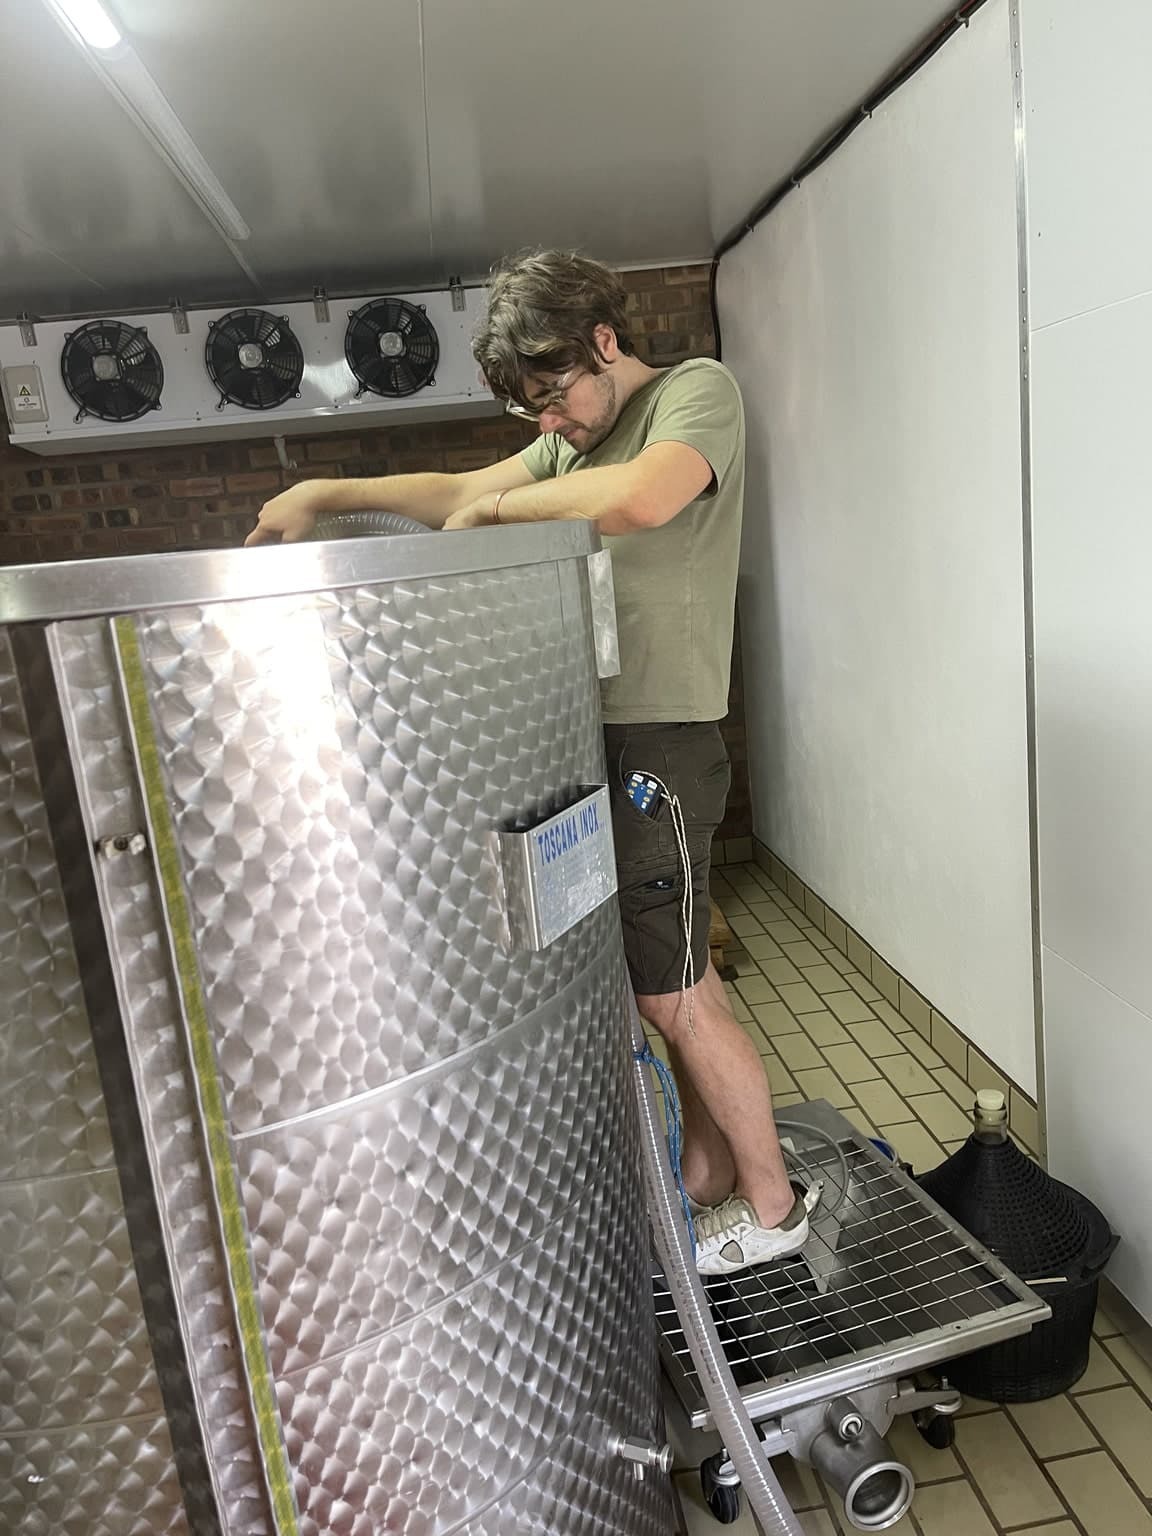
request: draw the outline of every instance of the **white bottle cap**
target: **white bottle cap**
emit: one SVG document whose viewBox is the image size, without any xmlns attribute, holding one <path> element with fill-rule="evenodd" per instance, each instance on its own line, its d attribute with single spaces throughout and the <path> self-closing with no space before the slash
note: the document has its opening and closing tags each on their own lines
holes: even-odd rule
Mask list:
<svg viewBox="0 0 1152 1536">
<path fill-rule="evenodd" d="M 1006 1103 L 1004 1094 L 998 1090 L 984 1089 L 978 1091 L 976 1097 L 976 1107 L 981 1111 L 987 1113 L 1002 1113 L 1005 1109 Z"/>
</svg>

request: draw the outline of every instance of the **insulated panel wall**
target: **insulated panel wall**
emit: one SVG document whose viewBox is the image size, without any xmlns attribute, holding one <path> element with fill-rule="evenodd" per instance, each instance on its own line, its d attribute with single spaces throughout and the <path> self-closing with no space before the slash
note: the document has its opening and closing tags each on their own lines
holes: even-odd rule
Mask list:
<svg viewBox="0 0 1152 1536">
<path fill-rule="evenodd" d="M 1051 1169 L 1091 1194 L 1124 1237 L 1109 1273 L 1146 1316 L 1152 1317 L 1152 1236 L 1147 1215 L 1152 1163 L 1146 1116 L 1152 1089 L 1152 978 L 1147 959 L 1152 886 L 1152 617 L 1148 597 L 1152 533 L 1149 521 L 1149 421 L 1152 416 L 1152 209 L 1143 191 L 1152 138 L 1145 100 L 1152 57 L 1152 15 L 1142 0 L 1109 0 L 1087 9 L 1070 0 L 1022 4 L 1032 321 L 1033 518 L 1035 555 L 1037 761 L 1046 1088 Z"/>
<path fill-rule="evenodd" d="M 1013 70 L 1008 6 L 993 0 L 825 164 L 721 262 L 719 290 L 724 356 L 742 383 L 747 408 L 749 456 L 741 603 L 754 815 L 757 833 L 1000 1066 L 1030 1092 L 1035 1085 L 1025 671 Z"/>
</svg>

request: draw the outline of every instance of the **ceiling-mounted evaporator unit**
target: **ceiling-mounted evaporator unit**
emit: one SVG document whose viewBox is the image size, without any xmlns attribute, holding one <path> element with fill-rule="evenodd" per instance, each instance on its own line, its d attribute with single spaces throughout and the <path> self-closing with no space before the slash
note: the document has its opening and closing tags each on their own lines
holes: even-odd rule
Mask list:
<svg viewBox="0 0 1152 1536">
<path fill-rule="evenodd" d="M 500 411 L 471 356 L 471 338 L 485 306 L 482 288 L 367 297 L 347 308 L 309 302 L 264 309 L 236 307 L 27 325 L 0 325 L 0 377 L 12 443 L 43 454 L 92 451 L 107 439 L 122 447 L 237 436 L 294 435 L 399 420 L 429 420 L 490 414 Z"/>
</svg>

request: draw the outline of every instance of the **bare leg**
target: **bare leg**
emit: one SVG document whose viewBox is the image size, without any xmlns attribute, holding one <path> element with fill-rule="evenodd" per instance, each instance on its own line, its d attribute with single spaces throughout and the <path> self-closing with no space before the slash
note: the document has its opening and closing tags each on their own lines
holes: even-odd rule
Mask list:
<svg viewBox="0 0 1152 1536">
<path fill-rule="evenodd" d="M 736 1185 L 736 1169 L 728 1144 L 696 1091 L 689 1071 L 677 1046 L 669 1044 L 668 1052 L 679 1095 L 684 1129 L 682 1172 L 686 1189 L 693 1199 L 704 1205 L 718 1205 L 732 1194 Z"/>
<path fill-rule="evenodd" d="M 775 1128 L 769 1084 L 754 1043 L 735 1020 L 718 974 L 711 963 L 694 990 L 693 1030 L 689 1032 L 686 1003 L 679 993 L 637 996 L 639 1011 L 661 1034 L 672 1054 L 686 1114 L 685 1157 L 693 1179 L 692 1191 L 709 1195 L 724 1184 L 727 1170 L 708 1125 L 726 1145 L 735 1173 L 735 1191 L 752 1205 L 762 1226 L 775 1228 L 791 1210 L 795 1196 L 789 1182 Z M 696 1111 L 697 1103 L 709 1118 L 704 1122 Z"/>
</svg>

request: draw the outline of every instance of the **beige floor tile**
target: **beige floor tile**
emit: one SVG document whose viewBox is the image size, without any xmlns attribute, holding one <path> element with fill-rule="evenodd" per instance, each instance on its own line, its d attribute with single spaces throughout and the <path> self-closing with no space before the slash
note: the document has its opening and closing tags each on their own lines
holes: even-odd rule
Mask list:
<svg viewBox="0 0 1152 1536">
<path fill-rule="evenodd" d="M 782 948 L 788 959 L 798 967 L 816 966 L 822 963 L 822 954 L 809 940 L 805 939 L 798 942 L 783 944 Z"/>
<path fill-rule="evenodd" d="M 853 1094 L 842 1084 L 832 1069 L 826 1066 L 820 1068 L 797 1072 L 796 1080 L 799 1087 L 809 1101 L 825 1099 L 836 1108 L 845 1109 L 853 1104 Z"/>
<path fill-rule="evenodd" d="M 973 1481 L 999 1523 L 1005 1526 L 1021 1525 L 1064 1516 L 1067 1512 L 1009 1418 L 1001 1413 L 963 1420 L 957 1424 L 957 1449 Z"/>
<path fill-rule="evenodd" d="M 845 1024 L 860 1022 L 874 1018 L 871 1008 L 855 991 L 847 990 L 827 995 L 826 1002 L 828 1007 Z"/>
<path fill-rule="evenodd" d="M 883 960 L 878 956 L 873 956 L 871 979 L 880 991 L 885 1000 L 896 1010 L 899 1005 L 899 979 L 897 973 Z"/>
<path fill-rule="evenodd" d="M 950 1156 L 955 1152 L 965 1145 L 967 1138 L 962 1139 L 944 1140 L 942 1145 L 947 1155 Z"/>
<path fill-rule="evenodd" d="M 777 992 L 770 982 L 758 972 L 755 976 L 741 977 L 736 983 L 736 989 L 748 1005 L 769 1003 L 777 1000 Z"/>
<path fill-rule="evenodd" d="M 1011 1086 L 1007 1078 L 997 1069 L 974 1047 L 969 1045 L 967 1080 L 977 1090 L 987 1088 L 997 1090 L 1004 1093 L 1006 1102 L 1010 1096 Z"/>
<path fill-rule="evenodd" d="M 765 923 L 765 930 L 780 944 L 799 942 L 802 936 L 797 926 L 787 916 L 779 915 L 775 920 Z"/>
<path fill-rule="evenodd" d="M 1136 1350 L 1128 1340 L 1121 1336 L 1107 1340 L 1106 1349 L 1133 1383 L 1148 1399 L 1152 1402 L 1152 1367 Z"/>
<path fill-rule="evenodd" d="M 773 1095 L 785 1094 L 800 1091 L 793 1077 L 779 1057 L 771 1054 L 765 1054 L 762 1058 L 766 1069 Z"/>
<path fill-rule="evenodd" d="M 804 968 L 803 979 L 822 995 L 831 992 L 839 992 L 844 990 L 844 982 L 842 977 L 832 964 L 822 963 Z"/>
<path fill-rule="evenodd" d="M 944 1093 L 917 1095 L 913 1102 L 915 1110 L 938 1141 L 953 1139 L 965 1140 L 972 1130 L 972 1120 Z"/>
<path fill-rule="evenodd" d="M 933 1010 L 931 1017 L 931 1043 L 948 1065 L 961 1076 L 966 1075 L 968 1043 L 943 1016 Z"/>
<path fill-rule="evenodd" d="M 674 1476 L 674 1487 L 679 1497 L 688 1536 L 716 1536 L 720 1529 L 704 1500 L 698 1471 L 687 1471 Z M 748 1508 L 746 1499 L 742 1498 L 740 1514 L 736 1522 L 721 1528 L 735 1536 L 758 1536 L 760 1528 Z"/>
<path fill-rule="evenodd" d="M 808 1102 L 803 1093 L 797 1092 L 789 1092 L 791 1093 L 773 1094 L 773 1105 L 775 1109 L 783 1110 L 796 1105 Z"/>
<path fill-rule="evenodd" d="M 747 906 L 732 887 L 717 891 L 714 898 L 717 904 L 727 917 L 747 913 Z"/>
<path fill-rule="evenodd" d="M 999 1411 L 999 1405 L 973 1397 L 962 1398 L 962 1403 L 957 1418 L 968 1417 L 973 1417 L 983 1413 Z"/>
<path fill-rule="evenodd" d="M 933 1070 L 932 1075 L 940 1086 L 966 1114 L 970 1113 L 976 1096 L 971 1087 L 950 1068 L 944 1066 Z"/>
<path fill-rule="evenodd" d="M 838 951 L 827 953 L 826 958 L 841 974 L 854 973 L 855 969 L 853 962 Z"/>
<path fill-rule="evenodd" d="M 1097 1341 L 1093 1340 L 1090 1347 L 1089 1365 L 1082 1379 L 1069 1389 L 1072 1394 L 1078 1396 L 1085 1392 L 1124 1384 L 1124 1376 L 1114 1360 Z M 1110 1341 L 1113 1345 L 1117 1341 Z"/>
<path fill-rule="evenodd" d="M 735 959 L 731 953 L 726 957 L 730 968 L 735 971 L 737 977 L 750 976 L 758 976 L 763 975 L 756 961 L 745 952 L 735 951 Z"/>
<path fill-rule="evenodd" d="M 877 1079 L 880 1075 L 878 1068 L 855 1043 L 824 1047 L 824 1057 L 845 1083 L 850 1084 Z"/>
<path fill-rule="evenodd" d="M 1097 1338 L 1108 1339 L 1119 1335 L 1122 1331 L 1120 1327 L 1108 1313 L 1103 1303 L 1098 1303 L 1093 1325 L 1093 1331 Z"/>
<path fill-rule="evenodd" d="M 918 1491 L 913 1507 L 913 1513 L 924 1536 L 995 1536 L 994 1529 L 980 1505 L 972 1489 L 967 1482 L 953 1481 L 926 1486 Z"/>
<path fill-rule="evenodd" d="M 1124 1387 L 1088 1395 L 1081 1399 L 1081 1406 L 1106 1446 L 1121 1464 L 1146 1498 L 1152 1498 L 1152 1411 L 1133 1387 Z"/>
<path fill-rule="evenodd" d="M 1046 1463 L 1048 1470 L 1073 1513 L 1081 1522 L 1089 1536 L 1152 1536 L 1152 1519 L 1110 1458 L 1103 1451 Z"/>
<path fill-rule="evenodd" d="M 931 1009 L 926 1000 L 902 977 L 899 980 L 899 997 L 898 1008 L 901 1014 L 925 1037 L 930 1037 L 931 1029 Z"/>
<path fill-rule="evenodd" d="M 780 947 L 767 933 L 745 937 L 742 942 L 746 951 L 752 958 L 761 963 L 767 960 L 779 959 L 783 956 Z"/>
<path fill-rule="evenodd" d="M 873 1004 L 873 1011 L 878 1017 L 894 1034 L 902 1036 L 913 1032 L 912 1025 L 899 1014 L 896 1008 L 884 999 Z"/>
<path fill-rule="evenodd" d="M 877 1057 L 877 1063 L 884 1075 L 901 1095 L 905 1097 L 939 1092 L 939 1088 L 933 1077 L 907 1051 L 896 1055 Z"/>
<path fill-rule="evenodd" d="M 910 1164 L 916 1173 L 921 1173 L 937 1166 L 944 1158 L 943 1150 L 923 1126 L 918 1123 L 910 1124 L 888 1124 L 880 1126 L 880 1134 L 895 1150 L 900 1159 Z"/>
<path fill-rule="evenodd" d="M 847 938 L 847 954 L 856 969 L 871 980 L 872 949 L 858 934 L 849 928 Z"/>
<path fill-rule="evenodd" d="M 1037 1110 L 1018 1090 L 1013 1089 L 1010 1096 L 1010 1110 L 1009 1119 L 1013 1133 L 1031 1149 L 1038 1150 L 1040 1146 L 1039 1124 Z"/>
<path fill-rule="evenodd" d="M 808 1465 L 798 1462 L 791 1456 L 784 1455 L 773 1458 L 771 1465 L 790 1504 L 798 1512 L 822 1508 L 824 1504 L 823 1492 L 816 1474 Z"/>
<path fill-rule="evenodd" d="M 918 1485 L 930 1483 L 963 1476 L 963 1471 L 952 1449 L 936 1450 L 929 1446 L 915 1426 L 911 1415 L 901 1415 L 894 1420 L 887 1437 L 898 1460 L 902 1461 L 912 1473 Z"/>
<path fill-rule="evenodd" d="M 861 973 L 853 971 L 844 974 L 844 979 L 863 1000 L 872 1004 L 878 1001 L 883 1001 L 882 995 L 872 982 Z"/>
<path fill-rule="evenodd" d="M 1042 1526 L 1029 1528 L 1020 1536 L 1079 1536 L 1077 1527 L 1073 1525 L 1071 1521 L 1063 1520 L 1055 1523 L 1046 1523 Z"/>
<path fill-rule="evenodd" d="M 750 1009 L 738 992 L 733 988 L 728 994 L 729 1006 L 735 1018 L 743 1024 L 748 1024 L 752 1017 Z"/>
<path fill-rule="evenodd" d="M 838 1536 L 837 1527 L 827 1509 L 815 1509 L 799 1514 L 799 1523 L 805 1536 Z"/>
<path fill-rule="evenodd" d="M 910 1031 L 902 1037 L 902 1043 L 917 1059 L 928 1070 L 943 1068 L 945 1064 L 943 1060 L 927 1040 L 915 1031 Z"/>
<path fill-rule="evenodd" d="M 844 1512 L 842 1502 L 833 1490 L 826 1490 L 826 1497 L 833 1512 L 831 1529 L 835 1536 L 858 1536 L 858 1529 L 850 1524 Z M 885 1536 L 917 1536 L 917 1530 L 910 1517 L 906 1515 L 895 1524 L 886 1528 Z"/>
<path fill-rule="evenodd" d="M 847 944 L 847 928 L 843 921 L 830 910 L 826 908 L 825 925 L 825 933 L 840 952 L 846 954 Z"/>
<path fill-rule="evenodd" d="M 814 1043 L 804 1033 L 782 1035 L 774 1041 L 776 1050 L 790 1069 L 805 1069 L 816 1068 L 826 1064 L 824 1059 Z"/>
<path fill-rule="evenodd" d="M 783 985 L 798 984 L 802 983 L 803 979 L 801 972 L 782 956 L 778 959 L 769 959 L 760 962 L 761 969 L 767 979 L 776 987 Z"/>
<path fill-rule="evenodd" d="M 753 937 L 765 932 L 759 920 L 749 910 L 743 913 L 727 914 L 730 928 L 734 934 L 740 937 Z"/>
<path fill-rule="evenodd" d="M 871 1019 L 866 1021 L 855 1021 L 849 1027 L 849 1034 L 871 1058 L 900 1054 L 904 1049 L 902 1040 L 884 1023 L 876 1019 Z"/>
<path fill-rule="evenodd" d="M 851 1044 L 851 1040 L 844 1028 L 833 1016 L 830 1012 L 805 1013 L 802 1019 L 803 1027 L 815 1044 L 822 1048 L 835 1045 Z"/>
<path fill-rule="evenodd" d="M 866 1136 L 870 1138 L 878 1137 L 878 1131 L 871 1121 L 857 1105 L 842 1109 L 845 1118 Z"/>
<path fill-rule="evenodd" d="M 915 1112 L 886 1081 L 858 1083 L 854 1095 L 857 1101 L 877 1126 L 915 1120 Z"/>
<path fill-rule="evenodd" d="M 778 987 L 780 997 L 794 1013 L 799 1014 L 806 1012 L 822 1010 L 825 1002 L 805 982 Z"/>
<path fill-rule="evenodd" d="M 767 1039 L 774 1041 L 779 1036 L 801 1032 L 801 1027 L 798 1021 L 781 1001 L 755 1006 L 752 1010 L 753 1017 L 761 1031 Z"/>
</svg>

